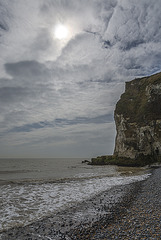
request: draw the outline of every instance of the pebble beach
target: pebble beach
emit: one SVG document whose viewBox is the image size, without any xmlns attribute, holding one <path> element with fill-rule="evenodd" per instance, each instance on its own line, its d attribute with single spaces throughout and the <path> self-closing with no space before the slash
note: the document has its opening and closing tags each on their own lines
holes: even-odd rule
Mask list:
<svg viewBox="0 0 161 240">
<path fill-rule="evenodd" d="M 151 176 L 143 181 L 121 186 L 117 186 L 95 197 L 75 206 L 58 213 L 53 216 L 47 217 L 24 227 L 18 227 L 10 229 L 8 231 L 0 233 L 0 239 L 5 240 L 34 240 L 38 239 L 47 240 L 47 239 L 54 240 L 85 240 L 96 239 L 100 240 L 111 239 L 161 239 L 161 168 L 153 169 Z M 82 213 L 87 216 L 81 220 Z"/>
</svg>

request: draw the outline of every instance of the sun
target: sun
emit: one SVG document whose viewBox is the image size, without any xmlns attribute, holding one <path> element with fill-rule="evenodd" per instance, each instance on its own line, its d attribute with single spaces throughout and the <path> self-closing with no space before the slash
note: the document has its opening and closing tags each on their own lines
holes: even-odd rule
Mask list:
<svg viewBox="0 0 161 240">
<path fill-rule="evenodd" d="M 56 38 L 60 40 L 66 39 L 68 37 L 69 31 L 67 26 L 60 24 L 56 26 L 54 32 L 55 39 Z"/>
</svg>

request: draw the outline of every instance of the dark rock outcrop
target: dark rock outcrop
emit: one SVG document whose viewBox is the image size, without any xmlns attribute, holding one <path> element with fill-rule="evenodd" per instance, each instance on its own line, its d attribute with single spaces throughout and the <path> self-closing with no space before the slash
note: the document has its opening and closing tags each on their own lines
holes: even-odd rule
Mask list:
<svg viewBox="0 0 161 240">
<path fill-rule="evenodd" d="M 126 87 L 125 91 L 122 95 L 116 106 L 114 115 L 116 126 L 117 133 L 116 137 L 115 144 L 114 156 L 120 157 L 124 157 L 137 160 L 140 156 L 144 157 L 150 156 L 157 159 L 161 151 L 161 73 L 159 73 L 154 75 L 147 77 L 136 79 L 126 83 Z"/>
</svg>

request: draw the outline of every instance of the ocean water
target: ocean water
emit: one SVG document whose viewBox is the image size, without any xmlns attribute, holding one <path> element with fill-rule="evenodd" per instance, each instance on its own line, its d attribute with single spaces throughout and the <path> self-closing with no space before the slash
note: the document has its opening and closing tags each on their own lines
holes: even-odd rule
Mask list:
<svg viewBox="0 0 161 240">
<path fill-rule="evenodd" d="M 54 214 L 69 207 L 91 198 L 115 186 L 123 185 L 138 181 L 142 181 L 150 175 L 141 169 L 127 168 L 119 168 L 116 166 L 91 166 L 86 164 L 82 164 L 82 159 L 54 159 L 0 159 L 0 217 L 0 232 L 15 226 L 24 226 L 37 220 Z"/>
</svg>

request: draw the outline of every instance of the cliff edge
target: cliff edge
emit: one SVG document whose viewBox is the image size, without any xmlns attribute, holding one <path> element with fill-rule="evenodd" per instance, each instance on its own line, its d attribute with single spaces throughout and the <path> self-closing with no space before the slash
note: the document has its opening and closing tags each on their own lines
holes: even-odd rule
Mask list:
<svg viewBox="0 0 161 240">
<path fill-rule="evenodd" d="M 114 118 L 115 120 L 117 133 L 115 141 L 115 145 L 114 154 L 111 156 L 100 156 L 96 158 L 92 158 L 90 164 L 95 165 L 101 165 L 105 164 L 112 165 L 114 164 L 122 166 L 142 166 L 154 163 L 155 162 L 161 162 L 161 73 L 159 73 L 154 75 L 133 80 L 129 82 L 126 82 L 125 93 L 122 94 L 120 99 L 117 103 L 114 113 Z"/>
<path fill-rule="evenodd" d="M 136 79 L 126 83 L 125 93 L 122 94 L 120 100 L 117 102 L 116 107 L 114 114 L 114 118 L 115 120 L 117 133 L 115 143 L 114 155 L 120 157 L 124 157 L 132 159 L 136 159 L 141 157 L 151 156 L 157 158 L 161 152 L 161 73 L 160 73 L 147 77 Z"/>
</svg>

